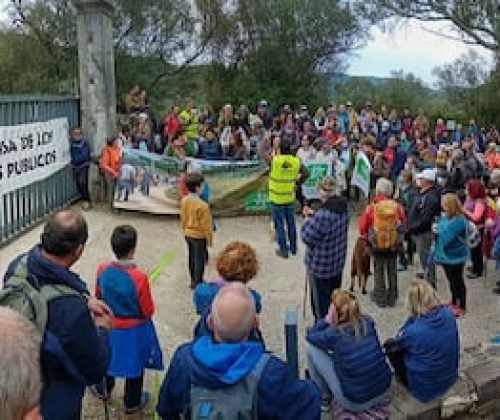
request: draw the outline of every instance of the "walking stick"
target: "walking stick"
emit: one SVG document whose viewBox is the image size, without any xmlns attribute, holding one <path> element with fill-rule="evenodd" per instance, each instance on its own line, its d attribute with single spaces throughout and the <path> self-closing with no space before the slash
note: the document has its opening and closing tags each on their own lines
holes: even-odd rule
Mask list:
<svg viewBox="0 0 500 420">
<path fill-rule="evenodd" d="M 104 376 L 103 379 L 103 400 L 104 410 L 105 420 L 110 420 L 109 414 L 108 399 L 107 380 L 106 376 Z"/>
<path fill-rule="evenodd" d="M 304 292 L 303 299 L 303 303 L 302 307 L 303 311 L 303 320 L 305 320 L 306 316 L 306 306 L 308 291 L 308 284 L 310 280 L 309 279 L 308 271 L 306 269 L 305 276 Z"/>
</svg>

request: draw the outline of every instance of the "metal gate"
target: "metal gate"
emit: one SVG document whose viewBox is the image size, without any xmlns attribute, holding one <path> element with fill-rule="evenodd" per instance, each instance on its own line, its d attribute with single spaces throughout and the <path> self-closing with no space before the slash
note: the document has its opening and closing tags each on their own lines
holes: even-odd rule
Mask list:
<svg viewBox="0 0 500 420">
<path fill-rule="evenodd" d="M 8 193 L 3 193 L 0 183 L 0 247 L 33 225 L 54 210 L 63 207 L 76 198 L 76 190 L 72 179 L 71 168 L 68 166 L 42 180 L 34 179 L 31 184 Z M 80 120 L 78 99 L 70 96 L 0 96 L 0 126 L 11 126 L 25 123 L 42 122 L 55 118 L 66 117 L 70 128 L 78 125 Z"/>
</svg>

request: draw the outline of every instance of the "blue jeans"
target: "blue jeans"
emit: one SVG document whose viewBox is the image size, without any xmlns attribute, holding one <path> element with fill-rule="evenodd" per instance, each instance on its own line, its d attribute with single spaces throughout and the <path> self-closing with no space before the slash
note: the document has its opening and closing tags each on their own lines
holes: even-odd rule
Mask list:
<svg viewBox="0 0 500 420">
<path fill-rule="evenodd" d="M 297 251 L 297 234 L 295 220 L 295 207 L 293 202 L 292 204 L 278 205 L 272 204 L 272 215 L 278 243 L 281 253 L 287 256 L 290 251 L 294 255 Z M 288 245 L 285 234 L 285 222 L 286 224 L 286 229 L 288 236 Z"/>
<path fill-rule="evenodd" d="M 333 395 L 334 399 L 346 410 L 355 413 L 366 411 L 376 406 L 388 403 L 390 399 L 390 388 L 378 396 L 368 401 L 361 403 L 354 402 L 349 400 L 344 396 L 339 380 L 335 371 L 333 361 L 330 355 L 314 346 L 308 343 L 307 350 L 307 359 L 308 367 L 312 380 L 316 383 L 320 390 L 323 398 Z"/>
</svg>

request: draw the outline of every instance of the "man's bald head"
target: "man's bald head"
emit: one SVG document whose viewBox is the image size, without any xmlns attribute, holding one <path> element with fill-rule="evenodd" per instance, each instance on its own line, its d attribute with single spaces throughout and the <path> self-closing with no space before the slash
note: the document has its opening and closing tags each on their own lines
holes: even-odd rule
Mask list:
<svg viewBox="0 0 500 420">
<path fill-rule="evenodd" d="M 237 282 L 233 282 L 221 288 L 217 294 L 212 304 L 210 319 L 210 325 L 213 330 L 216 339 L 221 342 L 234 343 L 246 340 L 252 330 L 257 324 L 256 308 L 254 299 L 248 288 L 244 284 Z"/>
<path fill-rule="evenodd" d="M 72 209 L 67 209 L 52 213 L 48 218 L 41 236 L 41 241 L 42 249 L 48 254 L 60 257 L 64 257 L 72 253 L 80 247 L 84 245 L 88 238 L 88 233 L 87 224 L 82 214 Z"/>
<path fill-rule="evenodd" d="M 42 386 L 39 360 L 41 337 L 34 325 L 20 314 L 8 308 L 0 307 L 0 417 L 5 420 L 34 419 L 40 419 L 38 415 L 40 394 Z"/>
</svg>

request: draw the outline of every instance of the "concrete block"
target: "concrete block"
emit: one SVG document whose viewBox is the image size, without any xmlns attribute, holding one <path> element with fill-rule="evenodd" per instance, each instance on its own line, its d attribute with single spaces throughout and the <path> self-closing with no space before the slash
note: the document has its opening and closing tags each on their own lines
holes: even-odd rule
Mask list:
<svg viewBox="0 0 500 420">
<path fill-rule="evenodd" d="M 391 391 L 391 410 L 390 419 L 399 420 L 441 420 L 441 410 L 442 402 L 440 398 L 427 403 L 423 403 L 413 397 L 403 385 L 397 380 L 393 380 Z"/>
<path fill-rule="evenodd" d="M 465 370 L 464 374 L 474 383 L 480 404 L 483 404 L 496 399 L 500 399 L 500 362 L 494 361 L 489 361 L 470 367 Z"/>
</svg>

